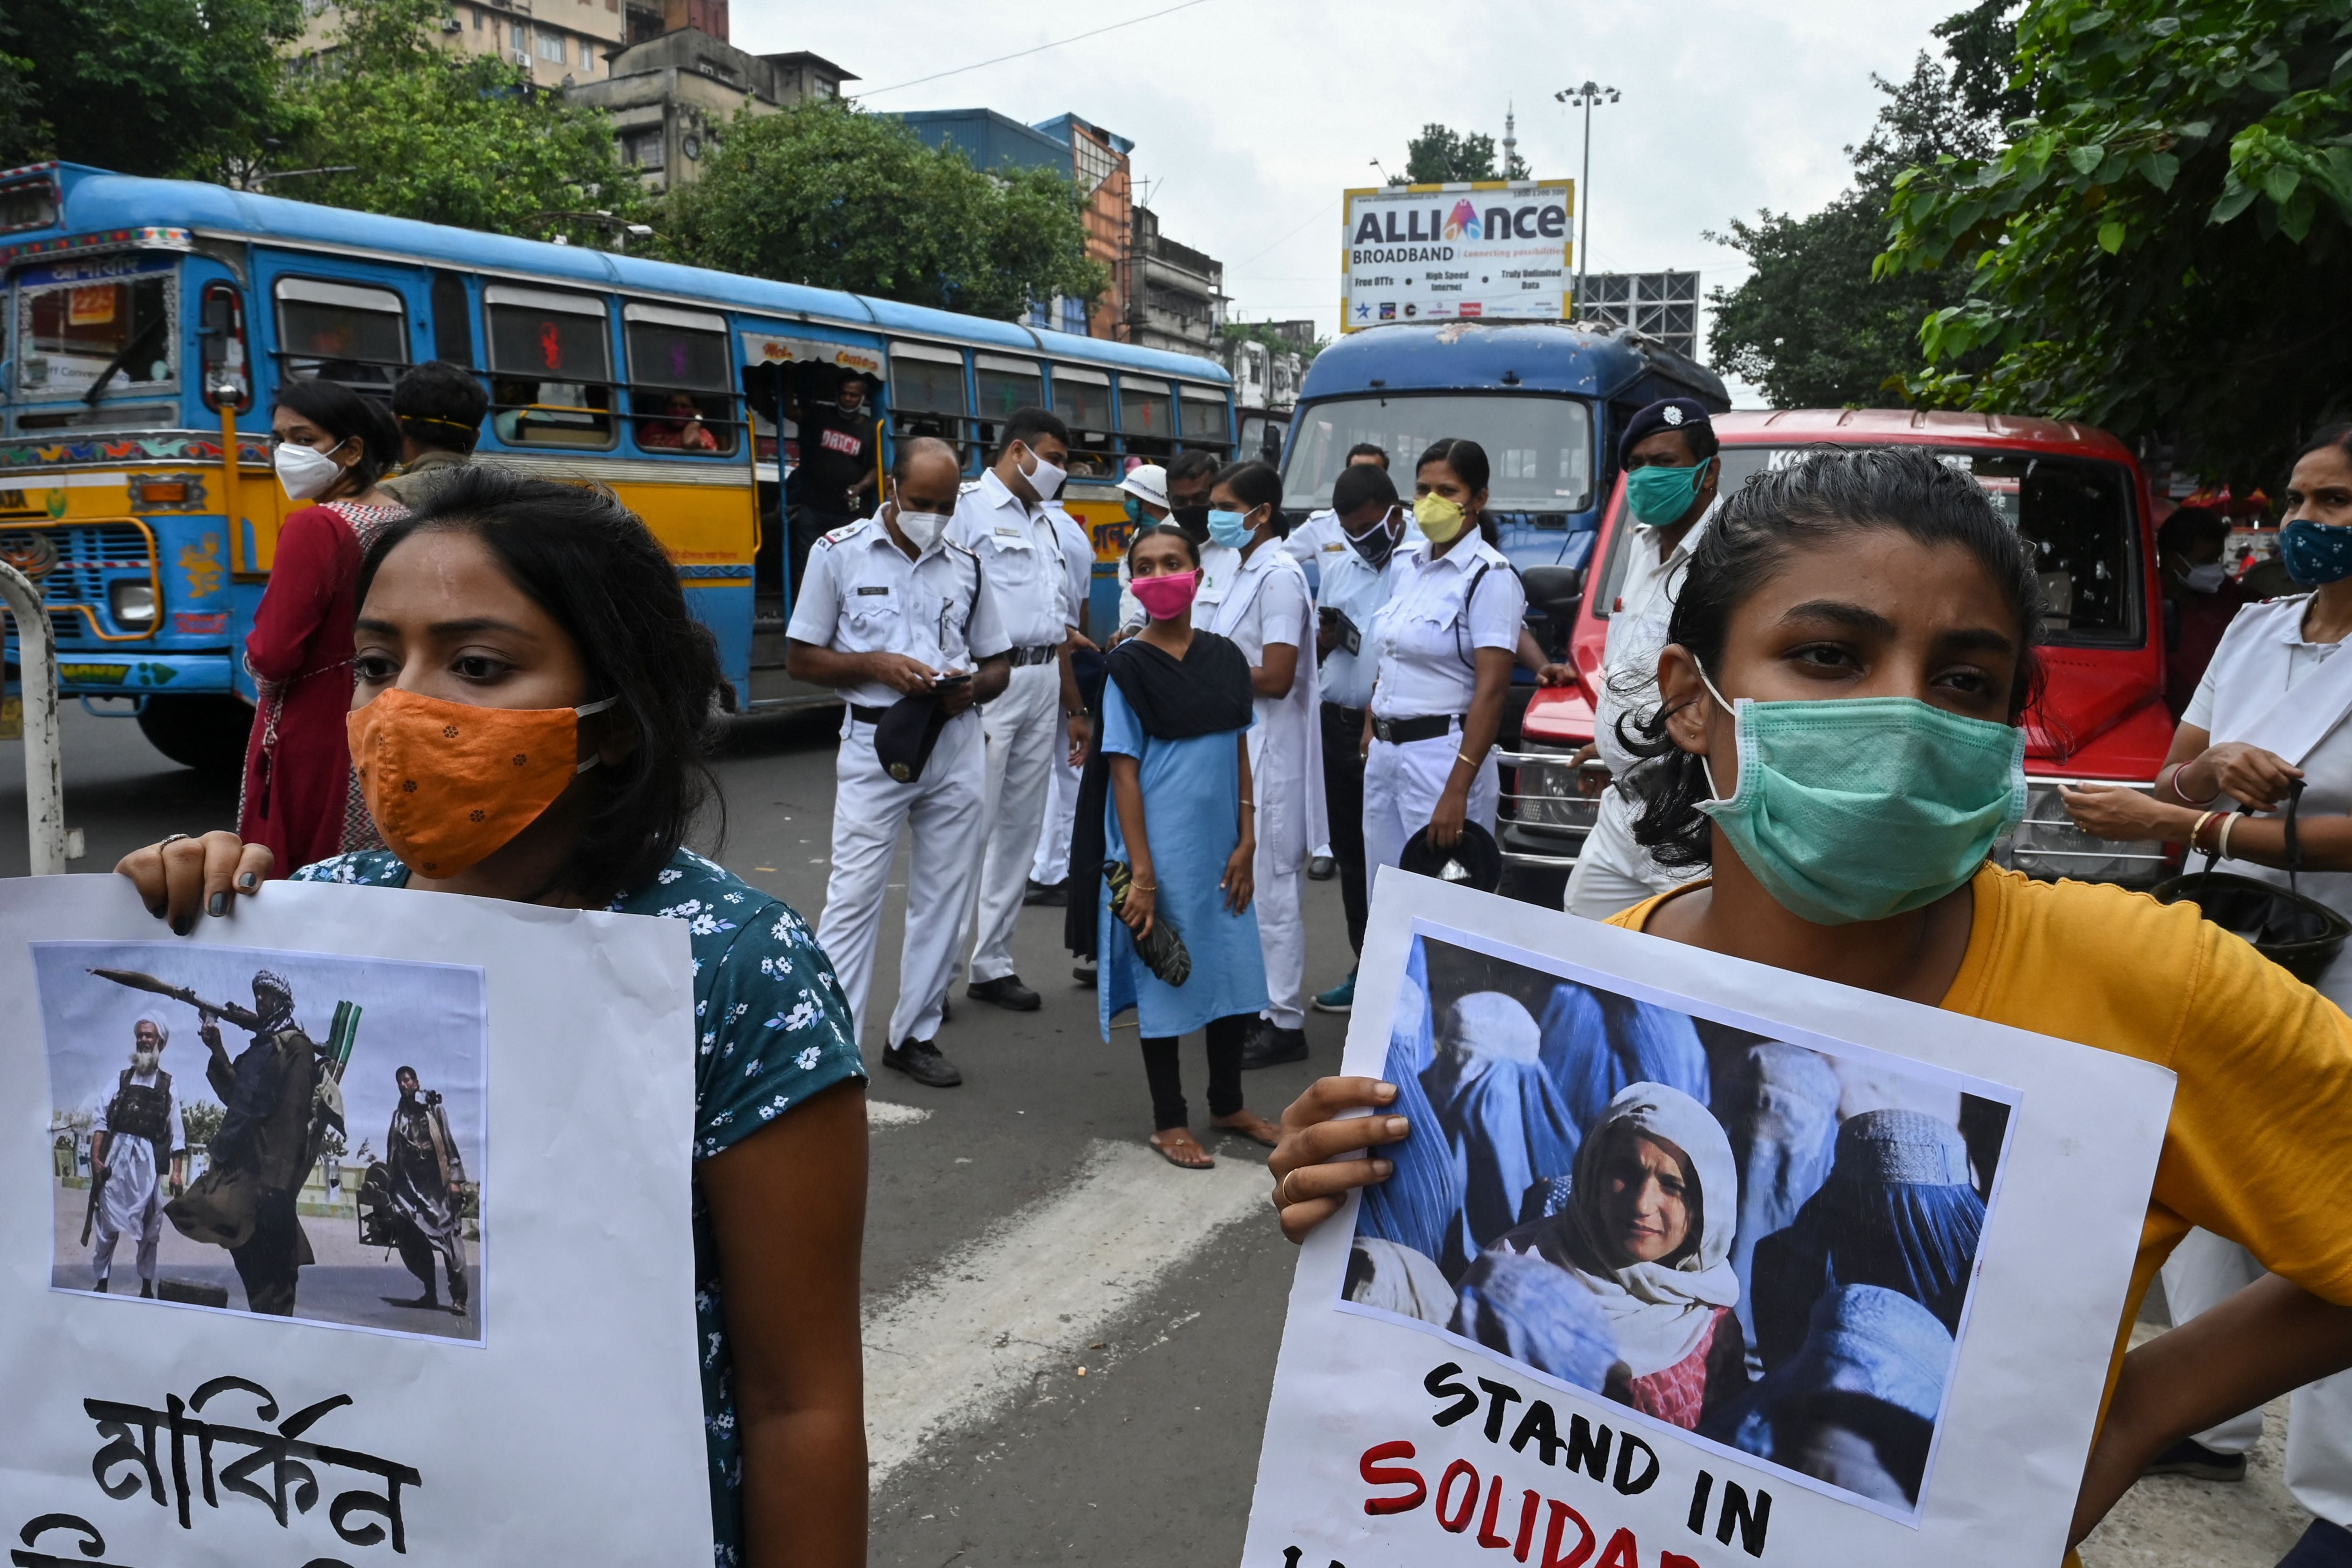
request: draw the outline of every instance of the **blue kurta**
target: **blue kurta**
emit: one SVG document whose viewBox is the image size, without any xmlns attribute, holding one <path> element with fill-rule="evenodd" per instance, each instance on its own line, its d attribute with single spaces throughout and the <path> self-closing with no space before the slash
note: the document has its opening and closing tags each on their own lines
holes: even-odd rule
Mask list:
<svg viewBox="0 0 2352 1568">
<path fill-rule="evenodd" d="M 1192 972 L 1183 987 L 1170 986 L 1150 973 L 1138 955 L 1131 934 L 1103 899 L 1097 934 L 1099 1018 L 1106 1041 L 1114 1017 L 1133 1007 L 1144 1037 L 1177 1037 L 1202 1027 L 1214 1018 L 1259 1013 L 1269 1002 L 1255 909 L 1229 914 L 1218 882 L 1239 841 L 1238 730 L 1172 741 L 1149 737 L 1115 680 L 1104 687 L 1100 743 L 1105 752 L 1136 757 L 1154 877 L 1157 918 L 1173 926 L 1190 952 Z M 1114 788 L 1105 805 L 1107 858 L 1128 860 Z"/>
</svg>

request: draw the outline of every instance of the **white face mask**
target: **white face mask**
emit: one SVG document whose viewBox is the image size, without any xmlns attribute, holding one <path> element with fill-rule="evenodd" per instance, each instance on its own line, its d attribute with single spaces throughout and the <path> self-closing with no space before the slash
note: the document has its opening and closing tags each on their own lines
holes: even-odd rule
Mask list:
<svg viewBox="0 0 2352 1568">
<path fill-rule="evenodd" d="M 891 520 L 905 537 L 915 545 L 919 554 L 930 550 L 950 521 L 949 514 L 907 510 L 899 508 L 894 502 Z"/>
<path fill-rule="evenodd" d="M 2215 562 L 2192 565 L 2183 576 L 2184 584 L 2193 591 L 2205 594 L 2218 592 L 2227 581 L 2227 566 L 2222 563 Z"/>
<path fill-rule="evenodd" d="M 331 489 L 344 470 L 331 456 L 297 442 L 288 441 L 279 443 L 273 453 L 273 463 L 281 483 L 289 498 L 297 501 L 312 500 Z"/>
<path fill-rule="evenodd" d="M 1052 500 L 1058 495 L 1066 478 L 1066 471 L 1045 459 L 1033 449 L 1029 449 L 1030 464 L 1022 468 L 1023 473 L 1034 489 L 1041 503 Z"/>
</svg>

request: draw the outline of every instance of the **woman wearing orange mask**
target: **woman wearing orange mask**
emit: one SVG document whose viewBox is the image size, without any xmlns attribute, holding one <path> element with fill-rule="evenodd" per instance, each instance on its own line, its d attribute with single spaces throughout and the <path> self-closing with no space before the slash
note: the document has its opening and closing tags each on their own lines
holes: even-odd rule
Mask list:
<svg viewBox="0 0 2352 1568">
<path fill-rule="evenodd" d="M 715 792 L 701 754 L 721 676 L 711 637 L 688 613 L 669 560 L 636 517 L 594 491 L 474 468 L 449 480 L 425 511 L 385 527 L 361 567 L 349 740 L 369 808 L 390 850 L 345 855 L 297 869 L 295 878 L 680 918 L 690 929 L 699 1016 L 723 1022 L 678 1050 L 697 1053 L 697 1307 L 703 1341 L 720 1346 L 703 1370 L 717 1561 L 754 1564 L 862 1564 L 867 1511 L 857 1284 L 866 1176 L 863 1070 L 832 968 L 797 913 L 683 847 L 689 826 Z M 184 935 L 202 912 L 219 917 L 272 874 L 271 850 L 219 831 L 135 850 L 119 865 L 157 915 Z"/>
</svg>

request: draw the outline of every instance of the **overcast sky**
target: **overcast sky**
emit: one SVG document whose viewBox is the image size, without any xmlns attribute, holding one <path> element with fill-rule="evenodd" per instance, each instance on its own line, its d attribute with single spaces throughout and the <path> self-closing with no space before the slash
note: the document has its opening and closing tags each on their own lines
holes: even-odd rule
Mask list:
<svg viewBox="0 0 2352 1568">
<path fill-rule="evenodd" d="M 973 5 L 969 0 L 885 0 L 870 5 L 789 6 L 777 0 L 734 0 L 733 41 L 752 52 L 811 49 L 863 78 L 850 86 L 871 109 L 987 107 L 1031 123 L 1070 110 L 1136 142 L 1132 163 L 1168 236 L 1222 259 L 1234 319 L 1313 317 L 1325 335 L 1337 330 L 1341 190 L 1381 182 L 1371 158 L 1401 174 L 1408 139 L 1431 120 L 1501 137 L 1507 106 L 1517 103 L 1519 152 L 1538 177 L 1578 174 L 1582 122 L 1551 95 L 1588 78 L 1622 89 L 1622 102 L 1595 110 L 1589 210 L 1592 271 L 1698 269 L 1703 290 L 1743 276 L 1739 257 L 1703 236 L 1761 207 L 1807 213 L 1843 189 L 1850 171 L 1843 149 L 1868 134 L 1878 102 L 1871 73 L 1899 79 L 1959 0 L 1687 0 L 1677 5 L 1550 0 L 1517 4 L 1208 0 L 1076 43 L 891 91 L 880 89 L 1165 9 L 1171 0 L 1111 0 L 1091 6 Z"/>
</svg>

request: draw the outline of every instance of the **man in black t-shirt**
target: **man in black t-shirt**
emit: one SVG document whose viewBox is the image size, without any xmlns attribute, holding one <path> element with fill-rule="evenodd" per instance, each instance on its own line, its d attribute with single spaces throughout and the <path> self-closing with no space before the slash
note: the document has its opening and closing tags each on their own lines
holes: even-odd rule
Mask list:
<svg viewBox="0 0 2352 1568">
<path fill-rule="evenodd" d="M 866 405 L 866 383 L 859 372 L 844 371 L 835 406 L 805 405 L 798 421 L 799 466 L 794 476 L 795 502 L 792 513 L 792 568 L 796 584 L 815 539 L 866 516 L 870 493 L 876 483 L 876 421 Z"/>
</svg>

